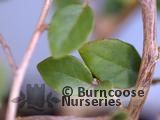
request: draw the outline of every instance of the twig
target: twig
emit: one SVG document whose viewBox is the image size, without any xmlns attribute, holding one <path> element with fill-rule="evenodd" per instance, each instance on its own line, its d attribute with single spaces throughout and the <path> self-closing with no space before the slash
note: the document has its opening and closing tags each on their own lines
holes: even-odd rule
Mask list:
<svg viewBox="0 0 160 120">
<path fill-rule="evenodd" d="M 17 120 L 107 120 L 110 118 L 108 116 L 98 117 L 90 117 L 84 118 L 86 117 L 81 117 L 67 116 L 35 116 L 31 117 L 27 117 L 21 118 L 17 118 Z"/>
<path fill-rule="evenodd" d="M 13 75 L 15 75 L 17 67 L 16 63 L 15 62 L 14 58 L 10 49 L 10 48 L 2 35 L 0 33 L 0 45 L 1 45 L 6 56 L 9 64 L 11 68 Z"/>
<path fill-rule="evenodd" d="M 153 85 L 155 85 L 160 84 L 160 79 L 153 79 L 152 84 Z"/>
<path fill-rule="evenodd" d="M 158 49 L 156 41 L 156 23 L 157 15 L 156 4 L 156 0 L 139 0 L 139 2 L 142 8 L 143 21 L 144 29 L 144 44 L 142 61 L 138 78 L 136 86 L 136 90 L 143 90 L 144 92 L 144 97 L 137 97 L 131 98 L 128 109 L 129 111 L 130 116 L 132 120 L 137 120 L 139 117 L 139 115 L 146 99 L 149 90 L 152 83 L 153 72 L 154 72 L 156 61 L 158 57 Z"/>
<path fill-rule="evenodd" d="M 158 58 L 160 61 L 160 47 L 158 47 L 159 56 Z"/>
<path fill-rule="evenodd" d="M 45 0 L 44 7 L 43 7 L 41 15 L 38 23 L 32 38 L 28 47 L 26 51 L 21 64 L 18 70 L 17 71 L 13 81 L 13 86 L 12 84 L 11 92 L 9 100 L 7 112 L 6 116 L 6 120 L 15 120 L 16 112 L 17 108 L 17 104 L 10 101 L 13 99 L 19 96 L 20 91 L 24 76 L 27 69 L 28 65 L 33 53 L 37 43 L 40 37 L 40 36 L 45 28 L 44 25 L 44 23 L 48 13 L 50 5 L 51 5 L 52 0 Z"/>
<path fill-rule="evenodd" d="M 137 2 L 133 3 L 133 4 L 128 6 L 128 7 L 124 9 L 124 12 L 123 12 L 117 16 L 111 17 L 112 16 L 100 17 L 98 16 L 96 19 L 96 24 L 95 26 L 93 38 L 96 39 L 103 39 L 112 35 L 120 26 L 125 20 L 133 11 L 136 7 L 137 6 Z"/>
<path fill-rule="evenodd" d="M 45 30 L 43 31 L 48 30 L 48 24 L 43 24 L 42 27 L 42 29 Z"/>
</svg>

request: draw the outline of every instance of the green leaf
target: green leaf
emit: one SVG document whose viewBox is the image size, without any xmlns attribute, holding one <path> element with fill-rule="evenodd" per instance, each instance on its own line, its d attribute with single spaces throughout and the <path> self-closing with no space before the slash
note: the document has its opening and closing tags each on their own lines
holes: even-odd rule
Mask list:
<svg viewBox="0 0 160 120">
<path fill-rule="evenodd" d="M 105 12 L 106 10 L 107 15 L 118 15 L 125 11 L 128 7 L 129 8 L 130 5 L 132 7 L 136 2 L 136 0 L 107 0 L 106 3 L 105 8 Z"/>
<path fill-rule="evenodd" d="M 79 0 L 55 0 L 55 4 L 58 9 L 60 9 L 73 4 L 80 4 L 82 2 Z"/>
<path fill-rule="evenodd" d="M 66 86 L 70 86 L 74 89 L 76 89 L 79 87 L 88 87 L 90 83 L 91 85 L 92 79 L 92 75 L 86 66 L 84 65 L 78 60 L 75 57 L 71 56 L 67 56 L 60 59 L 54 59 L 51 57 L 50 57 L 46 59 L 40 63 L 38 65 L 38 69 L 41 75 L 48 85 L 50 86 L 57 91 L 61 93 L 62 93 L 62 89 Z"/>
<path fill-rule="evenodd" d="M 71 5 L 60 10 L 54 15 L 50 25 L 49 26 L 48 35 L 49 43 L 51 50 L 52 55 L 55 59 L 56 58 L 62 57 L 67 55 L 74 50 L 75 50 L 81 47 L 87 39 L 92 29 L 93 23 L 93 17 L 92 10 L 87 5 L 86 7 L 79 5 Z"/>
<path fill-rule="evenodd" d="M 114 113 L 111 119 L 112 120 L 129 120 L 129 117 L 127 112 L 125 111 L 118 111 Z"/>
<path fill-rule="evenodd" d="M 0 62 L 0 108 L 1 106 L 1 102 L 3 98 L 6 93 L 7 84 L 6 80 L 7 80 L 6 72 L 5 72 L 4 68 Z"/>
<path fill-rule="evenodd" d="M 107 81 L 101 81 L 99 85 L 97 85 L 96 90 L 111 90 L 112 88 L 112 83 L 111 82 L 106 80 Z"/>
<path fill-rule="evenodd" d="M 157 0 L 157 8 L 159 12 L 160 10 L 160 0 Z"/>
<path fill-rule="evenodd" d="M 96 86 L 95 90 L 112 90 L 113 86 L 112 88 L 112 83 L 109 81 L 100 81 L 100 83 Z M 102 99 L 102 98 L 105 99 L 105 97 L 103 95 L 102 97 L 99 91 L 98 96 L 98 97 Z M 111 96 L 108 96 L 108 100 L 109 98 Z"/>
<path fill-rule="evenodd" d="M 133 46 L 119 40 L 113 39 L 107 39 L 109 40 L 104 40 L 94 41 L 87 44 L 82 47 L 79 52 L 82 58 L 91 71 L 94 75 L 94 76 L 103 81 L 108 80 L 112 83 L 114 88 L 125 88 L 132 87 L 135 85 L 138 74 L 139 69 L 140 65 L 141 59 L 135 48 Z"/>
</svg>

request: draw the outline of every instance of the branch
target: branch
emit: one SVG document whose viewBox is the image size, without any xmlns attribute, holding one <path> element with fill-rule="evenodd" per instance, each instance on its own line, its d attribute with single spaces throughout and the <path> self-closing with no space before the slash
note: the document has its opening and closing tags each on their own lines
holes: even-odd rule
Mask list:
<svg viewBox="0 0 160 120">
<path fill-rule="evenodd" d="M 31 117 L 26 117 L 22 118 L 20 117 L 16 119 L 19 120 L 108 120 L 109 117 L 106 116 L 102 117 L 90 117 L 86 118 L 82 117 L 66 116 L 35 116 Z"/>
<path fill-rule="evenodd" d="M 40 36 L 44 30 L 45 29 L 46 29 L 44 25 L 45 20 L 47 16 L 49 9 L 52 0 L 45 0 L 44 7 L 43 7 L 41 15 L 38 23 L 32 38 L 26 51 L 21 64 L 19 68 L 16 72 L 16 74 L 13 80 L 13 84 L 11 90 L 11 92 L 8 105 L 6 117 L 6 120 L 15 120 L 16 113 L 17 107 L 17 103 L 15 103 L 11 102 L 11 100 L 19 96 L 20 91 L 22 83 L 23 83 L 23 79 L 27 69 L 28 65 L 33 53 L 37 43 L 38 43 L 38 41 L 40 37 Z"/>
<path fill-rule="evenodd" d="M 152 85 L 156 85 L 160 84 L 160 79 L 153 79 L 152 84 Z"/>
<path fill-rule="evenodd" d="M 142 61 L 141 65 L 137 82 L 136 86 L 136 90 L 143 90 L 144 92 L 144 97 L 137 97 L 131 98 L 131 100 L 128 107 L 129 113 L 132 120 L 137 120 L 138 118 L 145 101 L 148 94 L 148 92 L 152 83 L 152 79 L 155 67 L 156 62 L 158 58 L 158 49 L 156 41 L 156 23 L 157 15 L 156 4 L 156 0 L 139 0 L 139 2 L 142 8 L 143 21 L 144 31 L 144 44 Z"/>
<path fill-rule="evenodd" d="M 158 60 L 160 60 L 160 47 L 158 47 L 158 53 L 159 51 Z"/>
<path fill-rule="evenodd" d="M 125 11 L 123 12 L 117 16 L 115 17 L 116 16 L 112 17 L 110 16 L 102 17 L 96 17 L 96 23 L 94 31 L 94 39 L 103 39 L 110 36 L 118 29 L 119 29 L 120 26 L 125 20 L 135 9 L 137 5 L 137 2 L 134 3 L 130 6 L 129 6 L 123 10 Z"/>
<path fill-rule="evenodd" d="M 17 67 L 16 63 L 15 62 L 14 58 L 10 49 L 10 48 L 2 35 L 0 33 L 0 45 L 1 45 L 6 56 L 9 64 L 11 68 L 13 75 L 15 75 Z"/>
</svg>

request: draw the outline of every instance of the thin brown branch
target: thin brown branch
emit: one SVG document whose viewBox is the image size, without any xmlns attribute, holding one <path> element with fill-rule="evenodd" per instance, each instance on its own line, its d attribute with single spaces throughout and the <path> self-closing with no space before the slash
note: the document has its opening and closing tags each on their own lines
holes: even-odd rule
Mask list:
<svg viewBox="0 0 160 120">
<path fill-rule="evenodd" d="M 0 36 L 0 45 L 1 45 L 6 56 L 9 64 L 12 71 L 13 75 L 15 75 L 17 67 L 17 65 L 16 64 L 13 56 L 9 46 L 2 35 L 1 33 Z"/>
<path fill-rule="evenodd" d="M 40 15 L 39 21 L 36 28 L 32 38 L 26 51 L 21 64 L 17 71 L 15 76 L 13 80 L 13 84 L 11 90 L 11 92 L 9 100 L 7 112 L 6 116 L 6 120 L 15 120 L 16 112 L 17 108 L 17 104 L 12 102 L 12 98 L 13 99 L 19 96 L 20 91 L 22 83 L 23 83 L 23 79 L 27 69 L 28 65 L 33 53 L 37 43 L 38 43 L 38 41 L 44 29 L 44 24 L 46 23 L 44 23 L 48 13 L 50 5 L 51 5 L 52 0 L 45 0 L 44 6 L 42 10 L 41 17 Z"/>
<path fill-rule="evenodd" d="M 48 24 L 44 24 L 42 25 L 43 29 L 42 27 L 43 30 L 48 30 Z"/>
<path fill-rule="evenodd" d="M 80 117 L 68 116 L 34 116 L 32 117 L 26 117 L 22 118 L 20 117 L 16 119 L 19 120 L 109 120 L 109 117 L 106 116 L 102 117 L 86 117 L 88 118 L 84 117 Z"/>
<path fill-rule="evenodd" d="M 98 16 L 96 19 L 96 23 L 94 31 L 94 39 L 103 39 L 110 36 L 111 35 L 116 31 L 125 20 L 135 9 L 137 5 L 137 4 L 136 0 L 135 2 L 124 9 L 124 12 L 123 12 L 115 17 L 116 16 L 112 17 L 110 16 L 102 17 Z"/>
<path fill-rule="evenodd" d="M 152 85 L 156 85 L 160 84 L 160 79 L 153 79 L 152 84 Z"/>
<path fill-rule="evenodd" d="M 158 58 L 160 61 L 160 47 L 158 47 L 159 56 Z"/>
<path fill-rule="evenodd" d="M 142 8 L 143 21 L 144 31 L 144 44 L 142 61 L 141 65 L 137 82 L 136 87 L 136 91 L 141 90 L 143 90 L 145 94 L 144 93 L 144 97 L 137 97 L 131 98 L 131 100 L 128 107 L 129 113 L 132 120 L 137 120 L 139 117 L 139 115 L 146 99 L 149 90 L 152 83 L 152 79 L 155 67 L 156 61 L 158 57 L 158 49 L 156 41 L 156 25 L 157 13 L 156 4 L 156 0 L 139 0 L 139 2 Z"/>
</svg>

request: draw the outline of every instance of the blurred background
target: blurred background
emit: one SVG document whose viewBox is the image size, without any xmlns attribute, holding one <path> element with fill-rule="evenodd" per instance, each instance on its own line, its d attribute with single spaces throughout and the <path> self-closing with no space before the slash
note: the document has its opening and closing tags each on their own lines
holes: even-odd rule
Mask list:
<svg viewBox="0 0 160 120">
<path fill-rule="evenodd" d="M 109 37 L 110 38 L 117 38 L 132 44 L 138 51 L 140 55 L 142 55 L 143 41 L 143 28 L 141 15 L 141 11 L 135 0 L 89 0 L 89 4 L 93 9 L 95 13 L 96 22 L 96 26 L 94 32 L 91 39 L 100 39 Z M 20 64 L 21 60 L 33 33 L 43 5 L 44 0 L 0 0 L 0 33 L 4 36 L 12 51 L 17 64 Z M 36 67 L 38 63 L 50 55 L 47 38 L 47 31 L 41 37 L 39 41 L 31 61 L 25 77 L 25 81 L 22 88 L 24 92 L 26 88 L 26 84 L 40 84 L 40 85 L 44 83 L 37 70 Z M 160 114 L 160 96 L 159 92 L 160 88 L 160 85 L 155 85 L 151 87 L 151 88 L 141 115 L 144 120 L 156 120 Z M 6 58 L 1 48 L 0 51 L 0 61 L 7 72 L 8 76 L 8 81 L 11 81 L 10 71 L 8 64 L 7 66 Z M 160 64 L 158 64 L 155 73 L 154 78 L 160 78 Z M 55 5 L 53 4 L 46 22 L 50 20 L 55 9 Z M 157 28 L 159 28 L 160 20 L 160 11 L 158 14 L 158 24 Z M 158 29 L 158 43 L 160 36 L 160 29 Z M 52 91 L 48 86 L 47 91 Z M 74 55 L 79 56 L 78 53 L 73 53 Z"/>
</svg>

